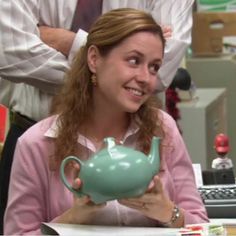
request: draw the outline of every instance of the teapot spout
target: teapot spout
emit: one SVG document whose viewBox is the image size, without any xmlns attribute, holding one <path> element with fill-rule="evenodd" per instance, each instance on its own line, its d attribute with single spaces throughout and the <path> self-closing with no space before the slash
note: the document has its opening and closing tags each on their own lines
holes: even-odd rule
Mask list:
<svg viewBox="0 0 236 236">
<path fill-rule="evenodd" d="M 153 174 L 155 174 L 159 172 L 160 166 L 160 154 L 159 152 L 160 138 L 155 136 L 152 139 L 151 148 L 150 152 L 148 156 L 148 159 L 152 168 Z"/>
</svg>

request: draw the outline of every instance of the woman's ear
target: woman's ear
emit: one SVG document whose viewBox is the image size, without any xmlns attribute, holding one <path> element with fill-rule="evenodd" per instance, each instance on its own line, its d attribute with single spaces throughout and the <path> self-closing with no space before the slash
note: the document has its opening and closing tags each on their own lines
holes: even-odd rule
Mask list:
<svg viewBox="0 0 236 236">
<path fill-rule="evenodd" d="M 91 72 L 95 74 L 96 74 L 97 67 L 98 61 L 100 56 L 98 48 L 94 45 L 91 45 L 88 50 L 87 57 L 88 66 Z"/>
</svg>

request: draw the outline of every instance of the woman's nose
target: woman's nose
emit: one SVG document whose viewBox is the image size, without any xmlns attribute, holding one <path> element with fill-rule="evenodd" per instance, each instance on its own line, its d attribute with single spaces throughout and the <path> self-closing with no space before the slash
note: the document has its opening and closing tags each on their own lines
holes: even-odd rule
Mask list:
<svg viewBox="0 0 236 236">
<path fill-rule="evenodd" d="M 137 81 L 144 83 L 148 83 L 150 79 L 150 75 L 149 70 L 147 67 L 143 66 L 144 67 L 140 67 L 139 72 L 137 76 Z"/>
</svg>

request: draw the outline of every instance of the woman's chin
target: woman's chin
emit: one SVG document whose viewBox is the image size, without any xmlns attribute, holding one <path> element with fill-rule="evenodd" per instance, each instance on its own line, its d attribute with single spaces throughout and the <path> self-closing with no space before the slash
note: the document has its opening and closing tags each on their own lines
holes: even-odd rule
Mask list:
<svg viewBox="0 0 236 236">
<path fill-rule="evenodd" d="M 140 109 L 141 105 L 138 105 L 134 106 L 130 106 L 126 108 L 126 112 L 131 113 L 135 113 Z"/>
</svg>

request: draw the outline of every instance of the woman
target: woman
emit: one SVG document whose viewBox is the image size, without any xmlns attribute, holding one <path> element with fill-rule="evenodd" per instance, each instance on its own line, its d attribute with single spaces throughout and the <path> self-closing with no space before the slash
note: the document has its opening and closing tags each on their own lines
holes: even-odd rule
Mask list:
<svg viewBox="0 0 236 236">
<path fill-rule="evenodd" d="M 157 97 L 153 94 L 158 90 L 160 83 L 156 76 L 162 62 L 165 41 L 160 27 L 149 14 L 138 10 L 130 9 L 117 9 L 109 12 L 100 17 L 89 33 L 86 44 L 77 55 L 69 72 L 62 91 L 55 100 L 54 109 L 55 115 L 38 123 L 22 135 L 17 144 L 12 171 L 9 195 L 9 200 L 5 216 L 5 234 L 35 234 L 40 233 L 40 222 L 51 222 L 81 224 L 114 225 L 145 226 L 158 226 L 181 227 L 188 223 L 198 223 L 207 221 L 205 209 L 195 185 L 192 165 L 182 139 L 172 118 L 159 108 Z M 77 198 L 64 187 L 59 177 L 59 167 L 62 160 L 69 155 L 75 155 L 85 160 L 102 147 L 104 137 L 113 136 L 117 141 L 146 153 L 149 152 L 151 139 L 154 135 L 162 137 L 161 150 L 161 172 L 153 178 L 145 195 L 135 198 L 114 200 L 103 204 L 97 205 L 90 201 L 89 196 Z M 80 187 L 81 179 L 76 179 L 74 187 Z M 68 175 L 73 172 L 70 168 Z"/>
</svg>

